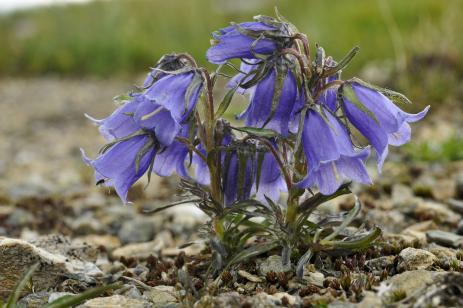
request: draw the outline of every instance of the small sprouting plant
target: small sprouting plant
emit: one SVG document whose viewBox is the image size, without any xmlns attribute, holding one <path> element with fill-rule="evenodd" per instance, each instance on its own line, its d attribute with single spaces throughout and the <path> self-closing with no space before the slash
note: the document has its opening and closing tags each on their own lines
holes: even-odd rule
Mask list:
<svg viewBox="0 0 463 308">
<path fill-rule="evenodd" d="M 277 17 L 255 16 L 254 21 L 231 25 L 213 33 L 212 45 L 206 53 L 207 60 L 219 67 L 212 73 L 202 67 L 188 54 L 169 54 L 162 57 L 148 75 L 143 85 L 134 92 L 116 98 L 120 105 L 109 117 L 101 120 L 92 119 L 108 142 L 101 150 L 98 157 L 92 160 L 83 155 L 85 162 L 95 169 L 97 184 L 112 186 L 126 204 L 128 190 L 143 174 L 168 176 L 176 172 L 181 178 L 181 187 L 186 196 L 184 201 L 157 208 L 161 210 L 181 203 L 194 203 L 211 218 L 203 233 L 213 253 L 210 272 L 215 275 L 246 259 L 273 250 L 280 250 L 284 265 L 296 264 L 296 274 L 302 277 L 304 267 L 316 253 L 323 251 L 353 251 L 366 248 L 381 234 L 380 229 L 362 230 L 353 235 L 344 231 L 362 209 L 358 198 L 352 210 L 335 218 L 312 215 L 319 205 L 340 195 L 350 193 L 349 182 L 372 184 L 364 162 L 375 151 L 379 172 L 388 153 L 388 145 L 399 146 L 408 142 L 411 135 L 409 123 L 423 119 L 429 107 L 417 114 L 409 114 L 398 108 L 395 103 L 409 103 L 408 99 L 399 93 L 372 85 L 357 78 L 341 79 L 341 73 L 359 50 L 356 46 L 340 62 L 327 55 L 321 46 L 312 47 L 304 34 L 277 12 Z M 230 123 L 223 118 L 237 93 L 249 97 L 249 106 Z M 219 78 L 229 78 L 223 97 L 218 103 L 213 94 Z M 363 135 L 366 142 L 361 145 L 354 136 Z M 242 62 L 238 69 L 233 63 L 238 60 Z M 293 263 L 291 256 L 299 256 Z M 230 70 L 237 73 L 233 76 L 229 75 Z"/>
</svg>

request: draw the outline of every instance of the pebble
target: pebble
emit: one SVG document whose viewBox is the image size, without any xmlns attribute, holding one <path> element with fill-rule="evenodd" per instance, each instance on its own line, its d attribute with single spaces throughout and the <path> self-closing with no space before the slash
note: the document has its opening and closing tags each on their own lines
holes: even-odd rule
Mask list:
<svg viewBox="0 0 463 308">
<path fill-rule="evenodd" d="M 154 303 L 156 307 L 162 304 L 165 305 L 165 304 L 174 303 L 178 302 L 177 298 L 172 294 L 174 294 L 174 290 L 156 287 L 152 289 L 143 293 L 143 297 L 152 303 Z"/>
<path fill-rule="evenodd" d="M 148 308 L 153 306 L 149 302 L 145 300 L 135 299 L 127 297 L 120 295 L 114 295 L 112 296 L 95 298 L 87 301 L 83 304 L 78 306 L 78 308 L 100 308 L 105 307 L 109 308 L 111 307 L 126 308 Z"/>
<path fill-rule="evenodd" d="M 149 256 L 157 253 L 166 247 L 172 245 L 173 240 L 171 235 L 169 231 L 164 231 L 159 233 L 153 241 L 142 243 L 135 243 L 126 245 L 115 249 L 112 253 L 113 258 L 118 259 L 123 256 L 126 257 L 132 257 L 140 259 L 145 259 Z"/>
<path fill-rule="evenodd" d="M 459 214 L 463 214 L 463 201 L 461 200 L 453 199 L 449 199 L 447 202 L 452 210 L 459 213 Z"/>
<path fill-rule="evenodd" d="M 264 280 L 259 277 L 248 272 L 243 270 L 239 270 L 237 274 L 244 278 L 252 282 L 258 283 L 263 282 L 263 281 Z"/>
<path fill-rule="evenodd" d="M 128 220 L 123 223 L 118 233 L 118 236 L 123 244 L 145 242 L 149 241 L 153 238 L 154 232 L 154 226 L 152 220 L 141 217 L 137 217 L 133 220 Z"/>
<path fill-rule="evenodd" d="M 277 273 L 282 272 L 287 272 L 291 271 L 291 266 L 290 264 L 286 265 L 283 265 L 281 256 L 277 255 L 273 255 L 262 261 L 263 262 L 259 264 L 259 272 L 262 276 L 266 276 L 268 272 L 273 272 Z"/>
<path fill-rule="evenodd" d="M 303 278 L 308 284 L 312 284 L 317 286 L 319 287 L 323 287 L 323 283 L 325 279 L 325 277 L 323 273 L 319 272 L 313 272 L 305 271 L 304 270 L 305 274 Z"/>
<path fill-rule="evenodd" d="M 406 271 L 410 271 L 430 268 L 434 263 L 437 259 L 437 257 L 431 253 L 425 250 L 412 248 L 406 248 L 400 252 L 398 259 L 397 268 L 399 272 Z"/>
<path fill-rule="evenodd" d="M 463 236 L 448 232 L 439 230 L 431 230 L 433 231 L 428 231 L 426 234 L 429 242 L 433 242 L 444 246 L 448 246 L 456 248 L 458 247 L 462 247 L 463 245 Z"/>
</svg>

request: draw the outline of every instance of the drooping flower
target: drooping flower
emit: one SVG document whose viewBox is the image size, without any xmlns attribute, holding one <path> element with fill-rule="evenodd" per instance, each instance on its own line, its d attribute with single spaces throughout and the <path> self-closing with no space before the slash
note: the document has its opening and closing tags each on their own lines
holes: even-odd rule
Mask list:
<svg viewBox="0 0 463 308">
<path fill-rule="evenodd" d="M 416 114 L 410 114 L 403 111 L 394 104 L 391 100 L 381 93 L 358 83 L 353 82 L 345 85 L 343 99 L 343 108 L 348 119 L 359 132 L 366 137 L 377 153 L 377 158 L 378 170 L 380 171 L 388 152 L 388 145 L 399 146 L 409 142 L 411 135 L 411 129 L 409 123 L 415 122 L 421 120 L 428 112 L 429 106 L 422 111 Z M 356 102 L 350 101 L 355 99 Z"/>
<path fill-rule="evenodd" d="M 255 59 L 257 54 L 266 55 L 272 54 L 278 47 L 279 41 L 265 36 L 265 32 L 271 32 L 275 34 L 279 33 L 283 36 L 288 34 L 276 27 L 257 21 L 253 21 L 229 26 L 213 33 L 213 46 L 208 49 L 206 56 L 208 61 L 215 64 L 224 64 L 228 59 L 239 58 Z"/>
<path fill-rule="evenodd" d="M 302 143 L 308 166 L 307 176 L 297 185 L 304 188 L 315 186 L 319 189 L 322 194 L 328 195 L 334 193 L 345 180 L 350 180 L 365 184 L 370 184 L 371 182 L 363 161 L 368 157 L 370 149 L 366 148 L 360 151 L 355 151 L 347 130 L 328 110 L 323 110 L 324 106 L 320 106 L 320 110 L 318 111 L 311 109 L 307 112 L 302 135 Z"/>
<path fill-rule="evenodd" d="M 176 74 L 168 74 L 155 82 L 148 88 L 144 94 L 149 100 L 152 100 L 169 111 L 174 119 L 179 123 L 181 123 L 187 119 L 196 105 L 203 85 L 203 78 L 195 69 L 187 72 Z"/>
<path fill-rule="evenodd" d="M 147 134 L 142 134 L 117 143 L 111 147 L 104 153 L 94 160 L 89 159 L 82 151 L 84 161 L 89 165 L 94 168 L 97 183 L 105 182 L 106 185 L 114 187 L 118 195 L 124 203 L 127 203 L 127 194 L 129 189 L 140 177 L 144 175 L 155 157 L 158 147 L 154 138 Z"/>
</svg>

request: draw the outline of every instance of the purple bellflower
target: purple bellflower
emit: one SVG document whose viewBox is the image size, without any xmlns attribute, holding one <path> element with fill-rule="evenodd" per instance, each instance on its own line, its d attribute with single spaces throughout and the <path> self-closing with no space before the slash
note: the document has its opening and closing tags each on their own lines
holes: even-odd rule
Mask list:
<svg viewBox="0 0 463 308">
<path fill-rule="evenodd" d="M 280 197 L 280 193 L 287 192 L 287 187 L 278 165 L 274 157 L 271 153 L 265 153 L 264 156 L 261 168 L 261 173 L 258 186 L 255 182 L 253 187 L 252 192 L 255 193 L 255 198 L 267 205 L 266 197 L 270 199 L 276 203 Z"/>
<path fill-rule="evenodd" d="M 311 108 L 306 114 L 302 135 L 302 143 L 308 166 L 307 176 L 298 184 L 300 187 L 307 188 L 316 185 L 322 194 L 328 195 L 334 193 L 346 179 L 365 184 L 370 184 L 371 182 L 364 163 L 370 152 L 368 148 L 358 151 L 355 150 L 351 141 L 348 131 L 339 120 L 332 115 L 328 110 L 323 110 L 324 107 L 320 106 L 320 111 L 316 111 Z"/>
<path fill-rule="evenodd" d="M 256 58 L 256 54 L 268 55 L 273 53 L 277 48 L 277 44 L 274 40 L 264 37 L 263 34 L 266 31 L 278 32 L 278 29 L 272 26 L 256 21 L 229 26 L 213 33 L 213 41 L 214 45 L 208 49 L 206 56 L 208 61 L 215 64 L 224 64 L 227 60 L 235 58 L 244 58 L 251 59 Z M 247 32 L 254 35 L 252 36 L 245 34 Z"/>
<path fill-rule="evenodd" d="M 428 112 L 429 106 L 422 111 L 416 114 L 410 114 L 403 111 L 394 104 L 391 100 L 381 93 L 377 91 L 354 82 L 350 84 L 356 97 L 366 110 L 360 108 L 343 95 L 343 108 L 348 119 L 357 130 L 366 138 L 376 151 L 377 157 L 378 170 L 380 171 L 388 152 L 388 145 L 397 146 L 403 145 L 409 141 L 411 136 L 411 129 L 409 123 L 421 120 Z"/>
</svg>

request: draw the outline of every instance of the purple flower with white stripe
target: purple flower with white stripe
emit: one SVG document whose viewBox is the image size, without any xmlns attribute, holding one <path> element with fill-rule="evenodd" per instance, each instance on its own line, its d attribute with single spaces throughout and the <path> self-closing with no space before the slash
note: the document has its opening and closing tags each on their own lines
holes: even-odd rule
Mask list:
<svg viewBox="0 0 463 308">
<path fill-rule="evenodd" d="M 343 108 L 348 119 L 359 132 L 363 134 L 375 150 L 377 154 L 377 158 L 378 170 L 380 171 L 388 152 L 388 145 L 397 146 L 403 145 L 409 141 L 411 136 L 411 129 L 409 123 L 415 122 L 421 120 L 428 112 L 429 106 L 422 111 L 416 114 L 410 114 L 403 111 L 394 104 L 391 100 L 381 93 L 373 89 L 367 87 L 355 82 L 344 85 L 350 87 L 358 100 L 365 109 L 352 102 L 343 94 Z"/>
</svg>

